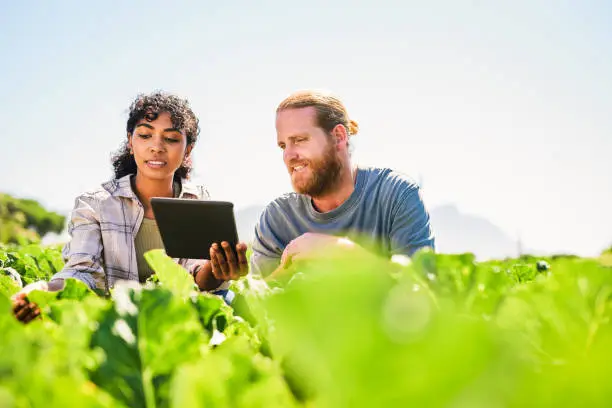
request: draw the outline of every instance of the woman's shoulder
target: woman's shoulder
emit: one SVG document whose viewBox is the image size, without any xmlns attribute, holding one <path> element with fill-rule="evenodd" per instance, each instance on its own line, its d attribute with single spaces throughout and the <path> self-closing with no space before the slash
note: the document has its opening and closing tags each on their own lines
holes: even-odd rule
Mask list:
<svg viewBox="0 0 612 408">
<path fill-rule="evenodd" d="M 187 198 L 205 200 L 210 200 L 211 196 L 207 188 L 203 185 L 193 183 L 187 180 L 183 179 L 181 185 L 181 189 L 180 198 Z"/>
<path fill-rule="evenodd" d="M 136 199 L 137 198 L 131 186 L 130 175 L 119 178 L 113 178 L 89 190 L 83 191 L 76 199 L 94 200 L 101 202 L 115 199 L 119 197 L 130 198 Z M 179 197 L 184 198 L 200 199 L 207 200 L 212 198 L 207 188 L 203 185 L 193 183 L 184 179 L 181 182 L 181 189 Z"/>
<path fill-rule="evenodd" d="M 111 179 L 89 189 L 83 191 L 76 196 L 75 200 L 77 203 L 82 202 L 93 204 L 98 204 L 121 196 L 126 197 L 135 197 L 135 195 L 131 189 L 129 176 L 118 179 Z"/>
<path fill-rule="evenodd" d="M 131 183 L 131 179 L 132 175 L 129 174 L 120 178 L 114 178 L 103 183 L 100 186 L 93 190 L 93 194 L 97 194 L 101 197 L 111 197 L 109 196 L 124 197 L 135 198 L 136 196 L 132 188 Z"/>
</svg>

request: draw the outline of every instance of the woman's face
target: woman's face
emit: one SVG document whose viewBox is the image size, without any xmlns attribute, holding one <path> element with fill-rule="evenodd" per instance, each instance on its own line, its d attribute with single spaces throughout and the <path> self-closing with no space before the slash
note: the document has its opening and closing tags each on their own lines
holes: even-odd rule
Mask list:
<svg viewBox="0 0 612 408">
<path fill-rule="evenodd" d="M 181 166 L 185 157 L 190 154 L 192 145 L 187 145 L 187 138 L 182 130 L 174 128 L 169 112 L 161 112 L 154 121 L 149 121 L 144 118 L 136 123 L 133 133 L 128 135 L 128 145 L 134 157 L 139 175 L 154 180 L 163 180 L 172 179 L 176 170 Z"/>
</svg>

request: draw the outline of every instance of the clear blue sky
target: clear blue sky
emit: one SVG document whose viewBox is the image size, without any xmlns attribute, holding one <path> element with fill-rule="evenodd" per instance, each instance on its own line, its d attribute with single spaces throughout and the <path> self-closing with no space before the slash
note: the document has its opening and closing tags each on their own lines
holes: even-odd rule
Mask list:
<svg viewBox="0 0 612 408">
<path fill-rule="evenodd" d="M 238 207 L 264 203 L 291 188 L 275 143 L 274 108 L 292 90 L 311 87 L 328 89 L 340 95 L 362 128 L 355 140 L 355 157 L 360 163 L 393 166 L 424 181 L 425 197 L 430 207 L 453 202 L 463 211 L 486 217 L 512 236 L 520 234 L 526 247 L 593 255 L 612 242 L 612 9 L 608 1 L 409 2 L 237 1 L 213 2 L 7 2 L 0 15 L 0 122 L 2 126 L 2 158 L 0 162 L 0 191 L 37 199 L 54 210 L 68 211 L 78 193 L 96 186 L 111 176 L 109 158 L 125 137 L 126 110 L 136 94 L 162 88 L 188 97 L 202 122 L 202 135 L 194 153 L 196 181 L 207 184 L 215 198 L 233 200 Z"/>
</svg>

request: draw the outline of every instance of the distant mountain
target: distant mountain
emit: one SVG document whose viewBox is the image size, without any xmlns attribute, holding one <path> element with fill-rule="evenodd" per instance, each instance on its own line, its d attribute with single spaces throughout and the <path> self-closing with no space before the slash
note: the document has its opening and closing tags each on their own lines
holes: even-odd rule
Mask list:
<svg viewBox="0 0 612 408">
<path fill-rule="evenodd" d="M 436 237 L 436 251 L 443 253 L 461 253 L 470 252 L 475 254 L 481 260 L 494 258 L 515 257 L 519 255 L 518 243 L 490 221 L 479 216 L 462 213 L 453 204 L 433 208 L 430 212 L 432 228 Z"/>
<path fill-rule="evenodd" d="M 435 207 L 430 211 L 431 221 L 436 237 L 436 248 L 439 253 L 459 253 L 472 252 L 480 259 L 501 258 L 518 255 L 518 243 L 489 220 L 478 216 L 462 213 L 453 205 L 444 205 L 446 206 Z M 254 238 L 254 228 L 264 207 L 260 206 L 250 206 L 236 211 L 236 220 L 240 241 L 249 242 Z"/>
<path fill-rule="evenodd" d="M 259 219 L 260 215 L 264 208 L 264 205 L 255 205 L 235 210 L 235 216 L 239 240 L 243 242 L 250 243 L 254 237 L 254 228 Z"/>
</svg>

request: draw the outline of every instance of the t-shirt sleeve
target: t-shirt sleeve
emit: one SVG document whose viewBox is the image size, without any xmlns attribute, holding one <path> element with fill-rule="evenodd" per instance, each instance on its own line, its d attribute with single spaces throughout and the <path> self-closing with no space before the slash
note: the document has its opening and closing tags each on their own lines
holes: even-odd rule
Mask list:
<svg viewBox="0 0 612 408">
<path fill-rule="evenodd" d="M 274 226 L 274 209 L 268 206 L 262 213 L 258 222 L 255 228 L 254 238 L 252 244 L 252 253 L 250 259 L 250 269 L 252 274 L 265 277 L 271 274 L 279 265 L 283 249 L 281 241 L 275 233 Z"/>
<path fill-rule="evenodd" d="M 401 254 L 411 256 L 418 250 L 422 248 L 428 247 L 435 251 L 435 240 L 434 235 L 430 221 L 430 216 L 425 206 L 420 188 L 416 185 L 405 185 L 403 190 L 398 195 L 399 197 L 393 212 L 393 216 L 391 226 L 391 254 Z"/>
</svg>

